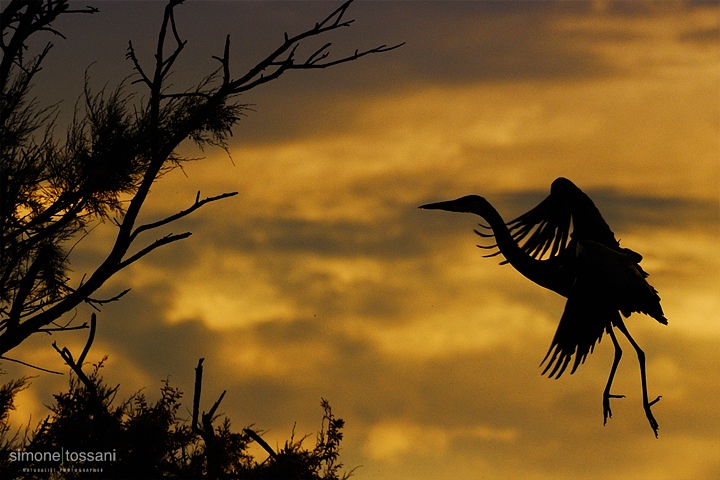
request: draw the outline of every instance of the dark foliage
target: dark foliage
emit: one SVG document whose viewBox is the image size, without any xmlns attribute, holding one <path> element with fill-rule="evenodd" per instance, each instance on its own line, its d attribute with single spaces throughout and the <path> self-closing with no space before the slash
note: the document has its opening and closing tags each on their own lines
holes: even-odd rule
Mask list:
<svg viewBox="0 0 720 480">
<path fill-rule="evenodd" d="M 31 432 L 11 434 L 8 418 L 15 395 L 27 385 L 27 379 L 10 382 L 0 387 L 0 469 L 4 479 L 49 479 L 48 472 L 29 472 L 25 469 L 56 469 L 49 478 L 67 480 L 90 478 L 115 479 L 200 479 L 205 478 L 263 480 L 337 480 L 349 478 L 352 472 L 343 472 L 338 459 L 344 421 L 333 416 L 329 403 L 323 399 L 321 405 L 324 411 L 321 427 L 312 448 L 303 447 L 307 436 L 296 441 L 294 433 L 278 452 L 274 452 L 255 431 L 248 428 L 239 433 L 232 431 L 230 420 L 226 418 L 214 431 L 216 454 L 212 457 L 216 465 L 209 465 L 208 448 L 201 435 L 193 432 L 189 420 L 178 415 L 182 393 L 165 381 L 160 391 L 161 397 L 154 403 L 149 403 L 143 394 L 137 393 L 127 400 L 115 402 L 117 387 L 111 388 L 99 376 L 100 362 L 88 377 L 94 388 L 89 388 L 72 375 L 68 391 L 55 395 L 50 415 Z M 65 471 L 59 471 L 59 461 L 19 461 L 10 457 L 11 452 L 62 452 L 108 452 L 107 460 L 64 462 Z M 267 459 L 258 460 L 249 453 L 248 447 L 257 438 L 268 453 Z M 100 473 L 86 473 L 88 469 L 101 469 Z M 208 476 L 208 470 L 214 471 L 217 475 Z"/>
</svg>

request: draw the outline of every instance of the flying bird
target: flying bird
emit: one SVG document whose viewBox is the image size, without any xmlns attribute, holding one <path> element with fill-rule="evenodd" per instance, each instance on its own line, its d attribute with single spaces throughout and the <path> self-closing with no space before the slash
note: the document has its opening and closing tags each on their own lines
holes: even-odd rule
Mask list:
<svg viewBox="0 0 720 480">
<path fill-rule="evenodd" d="M 605 333 L 609 334 L 615 349 L 614 360 L 603 395 L 604 425 L 611 416 L 610 399 L 625 397 L 609 393 L 622 351 L 614 332 L 615 327 L 626 337 L 637 353 L 640 369 L 644 411 L 654 433 L 658 437 L 658 425 L 650 409 L 661 397 L 648 401 L 645 354 L 629 333 L 622 319 L 634 312 L 646 314 L 663 324 L 667 324 L 657 291 L 646 281 L 647 274 L 640 265 L 643 256 L 631 250 L 621 247 L 614 234 L 590 198 L 569 180 L 561 177 L 552 182 L 550 195 L 530 211 L 506 223 L 494 207 L 483 197 L 471 195 L 448 201 L 423 205 L 418 208 L 477 214 L 490 225 L 480 225 L 486 232 L 474 231 L 483 238 L 495 238 L 495 245 L 479 247 L 498 250 L 484 257 L 502 254 L 505 259 L 501 264 L 509 264 L 530 280 L 567 298 L 565 308 L 549 350 L 541 364 L 547 363 L 542 373 L 558 379 L 563 374 L 574 356 L 572 375 Z"/>
</svg>

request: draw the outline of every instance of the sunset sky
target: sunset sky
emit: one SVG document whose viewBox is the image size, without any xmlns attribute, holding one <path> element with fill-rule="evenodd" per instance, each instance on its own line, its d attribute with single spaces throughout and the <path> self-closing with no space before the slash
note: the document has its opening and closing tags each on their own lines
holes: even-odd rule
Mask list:
<svg viewBox="0 0 720 480">
<path fill-rule="evenodd" d="M 183 405 L 190 409 L 196 360 L 205 357 L 204 410 L 227 389 L 221 408 L 237 430 L 253 423 L 273 447 L 288 438 L 296 421 L 296 433 L 314 435 L 320 426 L 322 396 L 346 423 L 341 460 L 361 480 L 572 479 L 707 480 L 720 478 L 720 6 L 717 2 L 509 1 L 359 1 L 347 12 L 354 24 L 329 36 L 334 56 L 406 41 L 404 47 L 325 70 L 292 72 L 239 98 L 253 108 L 234 130 L 229 156 L 221 150 L 206 150 L 203 158 L 165 176 L 154 186 L 142 220 L 155 221 L 191 205 L 198 189 L 203 197 L 238 190 L 239 195 L 205 207 L 144 242 L 170 232 L 193 231 L 191 238 L 160 249 L 112 279 L 97 296 L 110 297 L 129 287 L 132 292 L 99 312 L 98 335 L 88 358 L 93 363 L 108 355 L 104 376 L 126 398 L 139 389 L 155 400 L 165 377 L 185 392 Z M 643 412 L 638 360 L 626 339 L 620 339 L 624 354 L 615 381 L 612 419 L 603 427 L 602 394 L 613 359 L 612 343 L 606 337 L 575 374 L 550 381 L 538 366 L 548 350 L 566 300 L 536 285 L 475 247 L 478 216 L 419 210 L 418 205 L 473 194 L 485 196 L 508 221 L 538 204 L 559 176 L 568 177 L 593 199 L 623 246 L 641 252 L 650 283 L 659 291 L 669 326 L 635 313 L 625 323 L 647 355 L 649 396 L 663 398 L 652 408 L 661 428 L 656 440 Z M 55 25 L 68 39 L 44 37 L 55 44 L 35 90 L 45 104 L 63 100 L 60 123 L 70 118 L 87 68 L 93 89 L 112 88 L 133 72 L 124 54 L 131 39 L 142 62 L 150 63 L 165 2 L 88 1 L 100 14 L 69 16 Z M 190 1 L 176 9 L 179 34 L 189 42 L 173 77 L 178 91 L 199 81 L 217 67 L 227 33 L 231 33 L 231 69 L 237 78 L 282 43 L 283 32 L 300 33 L 334 10 L 341 2 Z M 67 378 L 2 363 L 11 376 L 37 375 L 12 417 L 18 423 L 43 419 L 54 393 L 66 388 Z M 8 355 L 46 368 L 67 371 L 51 342 L 80 352 L 88 332 L 33 338 Z M 108 222 L 77 246 L 73 255 L 74 282 L 100 263 L 116 230 Z M 91 310 L 77 309 L 78 320 L 88 319 Z M 189 144 L 180 153 L 200 156 Z"/>
</svg>

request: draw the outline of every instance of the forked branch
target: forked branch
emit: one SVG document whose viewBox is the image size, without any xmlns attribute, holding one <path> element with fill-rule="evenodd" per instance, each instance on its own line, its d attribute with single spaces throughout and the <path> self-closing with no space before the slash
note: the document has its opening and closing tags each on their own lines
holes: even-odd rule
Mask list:
<svg viewBox="0 0 720 480">
<path fill-rule="evenodd" d="M 190 207 L 166 218 L 162 220 L 148 224 L 142 225 L 136 228 L 130 236 L 131 243 L 141 232 L 149 230 L 165 225 L 188 215 L 208 203 L 230 197 L 237 195 L 238 192 L 225 193 L 214 197 L 208 197 L 202 200 L 199 200 L 200 191 L 198 191 L 196 196 L 195 203 Z"/>
<path fill-rule="evenodd" d="M 61 350 L 54 341 L 52 345 L 66 363 L 73 371 L 91 393 L 97 394 L 96 386 L 86 375 L 82 370 L 82 366 L 86 356 L 94 340 L 96 329 L 96 325 L 97 321 L 95 313 L 92 313 L 91 318 L 90 333 L 83 351 L 77 361 L 74 360 L 70 351 L 65 347 Z"/>
<path fill-rule="evenodd" d="M 322 62 L 329 57 L 329 47 L 333 44 L 327 43 L 315 51 L 303 61 L 297 62 L 295 58 L 295 52 L 302 41 L 344 27 L 350 26 L 353 20 L 343 21 L 343 17 L 353 0 L 348 0 L 323 20 L 315 24 L 314 28 L 293 36 L 284 35 L 284 41 L 276 50 L 241 77 L 235 80 L 224 83 L 228 94 L 237 94 L 248 90 L 277 78 L 287 70 L 298 70 L 321 69 L 356 60 L 367 55 L 391 51 L 402 46 L 405 42 L 391 46 L 383 45 L 363 51 L 355 50 L 354 54 L 330 61 Z M 227 40 L 224 57 L 220 60 L 224 68 L 229 64 L 228 53 L 229 40 Z M 271 67 L 278 67 L 267 74 L 266 70 Z"/>
<path fill-rule="evenodd" d="M 195 434 L 200 436 L 205 444 L 208 478 L 217 478 L 219 473 L 220 465 L 220 460 L 219 456 L 221 448 L 218 444 L 218 439 L 215 434 L 212 424 L 216 412 L 227 391 L 223 391 L 219 398 L 213 405 L 209 412 L 201 415 L 199 413 L 202 382 L 203 362 L 205 358 L 200 358 L 196 367 L 195 386 L 191 431 Z M 202 422 L 202 427 L 199 426 L 198 421 L 200 417 Z"/>
</svg>

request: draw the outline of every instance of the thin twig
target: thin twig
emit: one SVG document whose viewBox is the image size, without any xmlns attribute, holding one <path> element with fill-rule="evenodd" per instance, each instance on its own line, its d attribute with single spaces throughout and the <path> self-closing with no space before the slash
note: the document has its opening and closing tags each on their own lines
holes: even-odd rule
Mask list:
<svg viewBox="0 0 720 480">
<path fill-rule="evenodd" d="M 68 331 L 85 329 L 89 328 L 88 324 L 86 323 L 81 324 L 83 325 L 72 327 L 67 327 L 47 328 L 39 329 L 38 332 L 45 332 L 49 333 L 59 331 Z"/>
<path fill-rule="evenodd" d="M 157 240 L 126 260 L 119 263 L 118 270 L 122 269 L 133 263 L 157 248 L 161 246 L 181 240 L 191 236 L 191 232 L 184 232 L 186 233 L 176 235 L 170 234 Z"/>
<path fill-rule="evenodd" d="M 63 375 L 63 373 L 55 371 L 50 370 L 30 364 L 22 361 L 4 356 L 0 356 L 0 360 L 1 359 L 21 364 L 29 367 L 35 369 L 49 373 L 61 375 Z"/>
<path fill-rule="evenodd" d="M 194 204 L 190 207 L 186 209 L 159 221 L 137 227 L 130 236 L 130 242 L 134 241 L 137 236 L 144 231 L 150 230 L 165 225 L 188 215 L 208 203 L 212 202 L 237 195 L 239 192 L 232 192 L 226 193 L 213 197 L 209 197 L 199 201 L 199 196 L 200 192 L 198 190 Z"/>
<path fill-rule="evenodd" d="M 128 288 L 111 298 L 102 300 L 89 297 L 85 298 L 85 302 L 92 305 L 93 304 L 103 305 L 109 303 L 117 301 L 125 295 L 132 289 Z"/>
<path fill-rule="evenodd" d="M 128 43 L 128 51 L 126 55 L 126 58 L 132 61 L 135 69 L 141 77 L 141 80 L 137 80 L 131 83 L 134 83 L 144 82 L 148 87 L 152 89 L 153 87 L 152 81 L 149 79 L 143 70 L 137 58 L 131 40 Z"/>
</svg>

